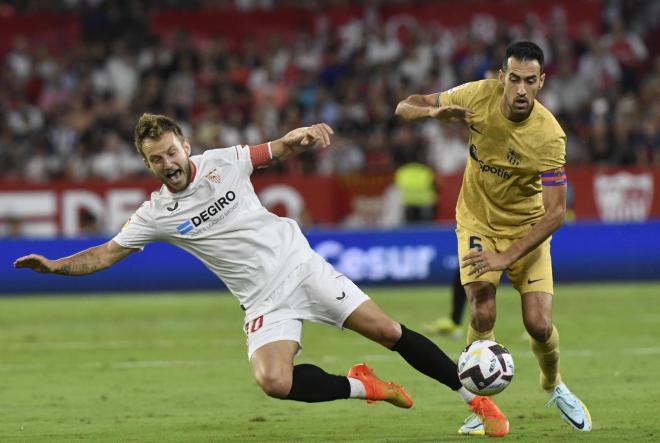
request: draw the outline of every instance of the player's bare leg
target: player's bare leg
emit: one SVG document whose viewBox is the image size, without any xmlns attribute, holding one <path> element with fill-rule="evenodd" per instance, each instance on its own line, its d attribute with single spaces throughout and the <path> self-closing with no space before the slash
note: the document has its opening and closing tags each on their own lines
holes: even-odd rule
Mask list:
<svg viewBox="0 0 660 443">
<path fill-rule="evenodd" d="M 250 363 L 254 377 L 258 384 L 266 394 L 272 397 L 282 399 L 287 397 L 291 390 L 293 374 L 293 360 L 295 355 L 299 348 L 299 344 L 294 341 L 286 341 L 282 340 L 266 344 L 255 351 L 250 360 Z"/>
<path fill-rule="evenodd" d="M 544 292 L 530 292 L 522 295 L 522 308 L 523 322 L 531 340 L 532 349 L 538 361 L 541 373 L 541 384 L 544 390 L 549 391 L 561 383 L 561 377 L 559 371 L 559 344 L 558 335 L 552 324 L 552 295 Z"/>
<path fill-rule="evenodd" d="M 380 344 L 390 349 L 399 341 L 402 335 L 402 328 L 400 324 L 392 319 L 375 303 L 371 300 L 367 300 L 348 316 L 343 326 L 356 332 L 371 340 Z"/>
<path fill-rule="evenodd" d="M 257 349 L 251 357 L 250 362 L 255 379 L 264 392 L 269 396 L 280 399 L 287 399 L 306 402 L 322 402 L 353 397 L 362 398 L 359 394 L 353 395 L 351 383 L 347 377 L 327 373 L 317 366 L 309 364 L 294 365 L 293 360 L 300 346 L 296 341 L 282 340 L 269 343 Z"/>
<path fill-rule="evenodd" d="M 465 286 L 469 309 L 470 309 L 470 323 L 468 329 L 467 343 L 469 344 L 477 340 L 494 340 L 493 330 L 496 318 L 496 289 L 494 285 L 488 282 L 478 281 L 466 284 Z"/>
<path fill-rule="evenodd" d="M 577 430 L 587 432 L 591 430 L 592 422 L 590 414 L 585 404 L 568 389 L 561 379 L 559 368 L 560 353 L 559 348 L 559 334 L 552 322 L 552 294 L 541 292 L 529 292 L 522 295 L 523 320 L 530 337 L 531 347 L 540 367 L 540 380 L 542 388 L 549 394 L 548 406 L 556 406 L 559 410 L 562 419 Z"/>
</svg>

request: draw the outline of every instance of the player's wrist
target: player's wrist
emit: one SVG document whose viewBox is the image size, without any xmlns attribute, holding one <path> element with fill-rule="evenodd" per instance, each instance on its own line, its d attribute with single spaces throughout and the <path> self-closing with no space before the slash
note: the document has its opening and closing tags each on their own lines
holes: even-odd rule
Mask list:
<svg viewBox="0 0 660 443">
<path fill-rule="evenodd" d="M 501 253 L 502 257 L 504 258 L 506 267 L 510 266 L 513 263 L 519 258 L 517 253 L 515 249 L 515 247 L 512 247 L 507 250 Z"/>
<path fill-rule="evenodd" d="M 52 273 L 62 275 L 68 275 L 70 270 L 70 266 L 66 265 L 66 264 L 59 260 L 55 260 L 51 261 L 50 260 L 43 263 L 43 267 L 46 273 Z"/>
</svg>

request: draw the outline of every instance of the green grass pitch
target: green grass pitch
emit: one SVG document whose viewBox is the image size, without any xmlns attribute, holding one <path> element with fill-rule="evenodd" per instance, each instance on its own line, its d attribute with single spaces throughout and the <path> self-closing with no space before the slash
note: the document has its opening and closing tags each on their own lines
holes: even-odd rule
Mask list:
<svg viewBox="0 0 660 443">
<path fill-rule="evenodd" d="M 306 323 L 303 336 L 304 351 L 296 362 L 314 362 L 330 372 L 344 374 L 354 362 L 368 361 L 380 377 L 402 383 L 416 402 L 413 410 L 400 410 L 388 404 L 367 405 L 364 401 L 346 400 L 312 405 L 266 398 L 252 379 L 245 353 L 245 339 L 241 329 L 243 315 L 233 297 L 207 293 L 172 294 L 135 294 L 92 296 L 38 297 L 0 297 L 0 441 L 5 442 L 320 442 L 327 441 L 398 442 L 466 441 L 455 433 L 468 412 L 456 394 L 413 370 L 397 355 L 350 332 Z M 519 441 L 660 441 L 660 425 L 657 417 L 660 410 L 660 283 L 558 286 L 553 313 L 561 336 L 562 374 L 568 386 L 586 402 L 592 414 L 594 427 L 590 434 L 577 433 L 561 420 L 557 410 L 544 408 L 547 397 L 539 388 L 537 366 L 523 334 L 518 296 L 509 288 L 501 288 L 498 298 L 497 339 L 509 347 L 515 358 L 516 374 L 511 386 L 496 399 L 511 421 L 511 431 L 507 439 Z M 414 329 L 448 311 L 449 292 L 446 287 L 371 289 L 367 291 L 391 316 Z M 433 338 L 454 359 L 464 346 L 463 341 Z"/>
</svg>

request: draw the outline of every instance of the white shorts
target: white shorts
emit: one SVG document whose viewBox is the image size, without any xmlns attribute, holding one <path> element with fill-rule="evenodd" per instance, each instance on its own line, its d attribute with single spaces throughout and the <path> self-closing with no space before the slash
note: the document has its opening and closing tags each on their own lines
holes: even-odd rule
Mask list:
<svg viewBox="0 0 660 443">
<path fill-rule="evenodd" d="M 363 303 L 370 298 L 349 279 L 337 271 L 319 255 L 314 253 L 309 261 L 302 264 L 265 298 L 264 304 L 269 306 L 263 314 L 246 317 L 243 329 L 247 336 L 248 358 L 259 348 L 269 343 L 286 340 L 297 342 L 301 349 L 302 324 L 304 320 L 325 324 L 341 328 L 347 317 Z"/>
</svg>

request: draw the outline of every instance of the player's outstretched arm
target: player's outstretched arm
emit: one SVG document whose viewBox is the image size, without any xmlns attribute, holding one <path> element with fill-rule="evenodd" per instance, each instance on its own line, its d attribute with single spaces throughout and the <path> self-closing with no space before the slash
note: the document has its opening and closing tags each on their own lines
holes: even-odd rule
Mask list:
<svg viewBox="0 0 660 443">
<path fill-rule="evenodd" d="M 324 147 L 329 146 L 331 136 L 334 132 L 330 126 L 324 123 L 319 123 L 311 126 L 298 128 L 291 131 L 281 138 L 271 142 L 271 150 L 273 158 L 282 161 L 292 157 L 306 150 L 311 149 L 319 143 Z"/>
<path fill-rule="evenodd" d="M 135 249 L 126 248 L 111 240 L 104 244 L 84 250 L 70 256 L 54 260 L 51 260 L 40 255 L 32 254 L 18 258 L 14 263 L 14 268 L 28 268 L 41 273 L 53 273 L 63 275 L 86 275 L 106 269 L 136 251 Z"/>
<path fill-rule="evenodd" d="M 462 122 L 469 123 L 474 114 L 471 110 L 458 106 L 439 106 L 438 98 L 439 94 L 432 94 L 428 95 L 412 95 L 398 103 L 395 114 L 403 118 L 408 121 L 414 121 L 426 118 L 433 118 L 445 122 Z"/>
</svg>

